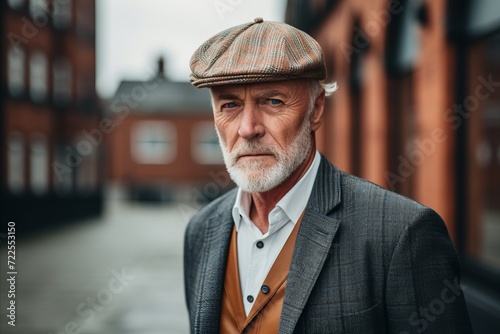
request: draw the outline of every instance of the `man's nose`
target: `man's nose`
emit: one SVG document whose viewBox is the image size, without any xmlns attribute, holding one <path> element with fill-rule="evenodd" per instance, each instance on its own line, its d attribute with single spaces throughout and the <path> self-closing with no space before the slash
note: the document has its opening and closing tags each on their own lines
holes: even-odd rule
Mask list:
<svg viewBox="0 0 500 334">
<path fill-rule="evenodd" d="M 240 124 L 238 132 L 239 136 L 245 139 L 250 139 L 263 137 L 265 133 L 265 128 L 262 122 L 260 113 L 257 106 L 245 106 L 241 114 L 240 119 Z"/>
</svg>

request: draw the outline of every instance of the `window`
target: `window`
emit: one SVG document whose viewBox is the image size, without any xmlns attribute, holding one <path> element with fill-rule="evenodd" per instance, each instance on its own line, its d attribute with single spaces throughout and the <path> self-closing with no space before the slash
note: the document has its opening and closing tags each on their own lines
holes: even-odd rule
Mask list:
<svg viewBox="0 0 500 334">
<path fill-rule="evenodd" d="M 79 154 L 81 154 L 80 163 L 75 168 L 75 180 L 76 190 L 83 194 L 87 194 L 97 189 L 98 175 L 98 147 L 92 143 L 85 137 L 79 137 L 74 146 Z M 84 146 L 83 143 L 87 143 Z"/>
<path fill-rule="evenodd" d="M 76 10 L 75 18 L 76 28 L 76 33 L 79 38 L 85 41 L 92 42 L 95 36 L 95 9 L 92 3 L 88 1 L 79 1 L 75 2 Z"/>
<path fill-rule="evenodd" d="M 31 15 L 33 19 L 37 24 L 39 26 L 41 26 L 47 24 L 48 20 L 47 11 L 48 10 L 47 5 L 47 1 L 45 0 L 29 0 L 29 10 Z"/>
<path fill-rule="evenodd" d="M 389 48 L 386 53 L 386 64 L 388 69 L 392 74 L 401 73 L 406 73 L 412 71 L 416 65 L 421 47 L 420 35 L 422 26 L 426 23 L 425 15 L 420 13 L 426 13 L 426 8 L 421 0 L 401 0 L 402 13 L 392 16 L 387 31 L 387 39 L 391 42 L 387 44 Z"/>
<path fill-rule="evenodd" d="M 83 163 L 77 168 L 76 172 L 77 172 L 76 176 L 77 188 L 80 192 L 85 193 L 89 193 L 97 189 L 98 173 L 97 166 L 97 155 L 95 151 L 90 155 L 85 157 Z"/>
<path fill-rule="evenodd" d="M 8 65 L 7 74 L 8 88 L 11 95 L 15 96 L 19 96 L 24 92 L 25 84 L 25 78 L 24 80 L 25 72 L 25 54 L 22 48 L 17 47 L 13 47 L 8 49 L 7 61 Z"/>
<path fill-rule="evenodd" d="M 200 122 L 193 127 L 192 144 L 192 157 L 197 163 L 204 164 L 223 164 L 223 158 L 217 134 L 213 122 Z"/>
<path fill-rule="evenodd" d="M 37 52 L 32 55 L 30 59 L 30 90 L 31 98 L 36 102 L 41 102 L 45 100 L 47 95 L 47 58 L 41 53 Z"/>
<path fill-rule="evenodd" d="M 71 70 L 71 66 L 70 62 L 66 59 L 55 59 L 53 67 L 53 92 L 54 102 L 59 105 L 67 104 L 71 98 L 72 81 Z"/>
<path fill-rule="evenodd" d="M 47 191 L 49 182 L 49 172 L 48 168 L 49 156 L 47 141 L 46 137 L 41 134 L 36 134 L 33 138 L 31 145 L 30 154 L 30 182 L 31 188 L 34 194 L 38 195 L 42 195 Z"/>
<path fill-rule="evenodd" d="M 71 4 L 72 4 L 71 0 L 66 0 L 64 1 L 55 1 L 54 5 L 53 16 L 53 23 L 56 28 L 61 29 L 65 29 L 69 27 L 71 23 Z"/>
<path fill-rule="evenodd" d="M 66 195 L 72 191 L 73 185 L 73 171 L 78 161 L 76 161 L 73 153 L 67 149 L 69 147 L 63 144 L 59 144 L 55 146 L 54 153 L 55 160 L 51 163 L 53 174 L 53 186 L 56 192 L 60 195 Z"/>
<path fill-rule="evenodd" d="M 427 21 L 427 8 L 422 0 L 413 1 L 403 0 L 401 4 L 402 13 L 392 16 L 387 31 L 387 41 L 385 53 L 385 63 L 388 75 L 387 86 L 387 91 L 389 139 L 388 152 L 389 156 L 388 163 L 389 170 L 384 175 L 387 184 L 390 189 L 408 197 L 414 197 L 417 181 L 416 176 L 413 172 L 414 164 L 409 162 L 413 153 L 417 151 L 416 140 L 418 133 L 416 115 L 415 77 L 414 72 L 418 67 L 417 63 L 421 50 L 421 40 L 420 36 Z"/>
<path fill-rule="evenodd" d="M 9 136 L 8 141 L 7 173 L 8 185 L 11 192 L 16 193 L 21 192 L 24 188 L 24 140 L 22 134 L 17 132 L 14 132 Z"/>
<path fill-rule="evenodd" d="M 79 110 L 84 114 L 91 115 L 96 114 L 98 109 L 96 104 L 95 93 L 95 78 L 90 68 L 82 66 L 78 70 L 76 83 L 77 87 L 77 91 L 75 93 L 75 97 L 77 100 Z"/>
<path fill-rule="evenodd" d="M 9 0 L 7 1 L 9 5 L 12 9 L 19 9 L 23 6 L 24 0 Z"/>
<path fill-rule="evenodd" d="M 167 164 L 172 162 L 176 156 L 176 129 L 172 123 L 165 121 L 140 121 L 133 125 L 131 132 L 131 154 L 134 161 L 141 164 Z"/>
<path fill-rule="evenodd" d="M 467 119 L 468 125 L 466 138 L 468 150 L 466 159 L 464 163 L 467 167 L 468 191 L 466 192 L 468 209 L 466 224 L 466 253 L 473 260 L 496 270 L 500 270 L 500 89 L 490 83 L 499 81 L 500 75 L 500 30 L 495 34 L 478 40 L 468 49 L 470 60 L 468 79 L 468 94 L 464 101 L 464 106 L 471 116 Z"/>
</svg>

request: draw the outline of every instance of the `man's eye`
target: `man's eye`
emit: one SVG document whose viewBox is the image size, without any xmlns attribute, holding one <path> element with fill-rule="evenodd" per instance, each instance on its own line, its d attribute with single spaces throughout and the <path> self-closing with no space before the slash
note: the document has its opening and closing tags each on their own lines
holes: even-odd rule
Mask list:
<svg viewBox="0 0 500 334">
<path fill-rule="evenodd" d="M 268 102 L 268 104 L 273 105 L 278 105 L 282 104 L 282 101 L 277 99 L 269 99 Z"/>
<path fill-rule="evenodd" d="M 230 103 L 226 103 L 222 105 L 222 108 L 233 108 L 237 107 L 237 104 L 233 102 L 228 102 Z"/>
</svg>

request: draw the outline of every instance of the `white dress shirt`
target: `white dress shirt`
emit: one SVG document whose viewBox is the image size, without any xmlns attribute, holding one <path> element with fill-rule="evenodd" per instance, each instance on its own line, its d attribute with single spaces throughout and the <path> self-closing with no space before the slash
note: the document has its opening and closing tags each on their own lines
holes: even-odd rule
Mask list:
<svg viewBox="0 0 500 334">
<path fill-rule="evenodd" d="M 237 233 L 237 242 L 239 274 L 245 311 L 248 315 L 267 275 L 307 204 L 314 184 L 321 160 L 320 154 L 316 151 L 314 159 L 309 168 L 303 176 L 275 206 L 268 216 L 269 228 L 264 235 L 248 217 L 252 199 L 250 194 L 238 189 L 236 200 L 232 213 Z"/>
</svg>

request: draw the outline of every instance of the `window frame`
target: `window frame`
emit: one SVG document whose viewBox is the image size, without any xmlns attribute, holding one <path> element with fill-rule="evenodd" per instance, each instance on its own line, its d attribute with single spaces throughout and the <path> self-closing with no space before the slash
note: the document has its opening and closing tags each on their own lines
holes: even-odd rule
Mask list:
<svg viewBox="0 0 500 334">
<path fill-rule="evenodd" d="M 16 47 L 10 47 L 7 52 L 7 84 L 8 90 L 10 95 L 18 97 L 23 95 L 25 93 L 27 84 L 26 79 L 26 53 L 24 49 L 18 46 Z M 13 78 L 16 71 L 18 71 L 16 80 Z M 18 67 L 20 68 L 13 68 Z"/>
<path fill-rule="evenodd" d="M 47 136 L 38 132 L 33 134 L 30 142 L 29 157 L 29 187 L 32 193 L 39 196 L 46 194 L 50 188 L 50 170 L 49 166 L 50 156 L 50 150 Z"/>
<path fill-rule="evenodd" d="M 43 52 L 39 51 L 35 51 L 30 55 L 29 66 L 29 88 L 30 96 L 31 100 L 38 103 L 42 103 L 47 101 L 49 92 L 48 88 L 49 82 L 49 59 Z"/>
<path fill-rule="evenodd" d="M 178 151 L 177 147 L 178 139 L 177 129 L 174 122 L 163 120 L 141 120 L 133 123 L 130 130 L 130 156 L 132 161 L 140 165 L 168 165 L 173 163 L 177 159 Z M 169 150 L 165 150 L 161 156 L 158 151 L 153 153 L 154 149 L 148 153 L 146 143 L 152 144 L 152 141 L 139 140 L 148 137 L 152 131 L 156 131 L 155 135 L 160 134 L 160 137 L 164 134 L 164 138 L 160 138 L 160 141 L 155 143 L 164 143 L 164 145 L 169 146 Z M 152 140 L 158 139 L 158 137 L 152 136 Z M 142 143 L 141 147 L 139 147 L 140 143 Z"/>
<path fill-rule="evenodd" d="M 192 129 L 191 144 L 191 157 L 196 164 L 205 165 L 223 165 L 224 163 L 223 157 L 218 138 L 213 121 L 199 121 L 193 125 Z M 214 142 L 203 140 L 203 135 L 206 139 L 214 134 L 217 139 L 217 149 L 214 149 Z M 210 152 L 206 152 L 208 148 Z"/>
</svg>

